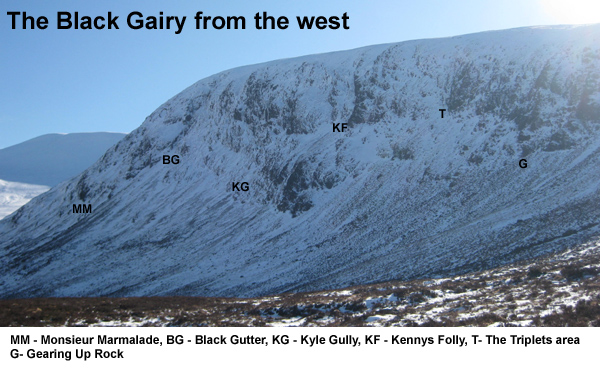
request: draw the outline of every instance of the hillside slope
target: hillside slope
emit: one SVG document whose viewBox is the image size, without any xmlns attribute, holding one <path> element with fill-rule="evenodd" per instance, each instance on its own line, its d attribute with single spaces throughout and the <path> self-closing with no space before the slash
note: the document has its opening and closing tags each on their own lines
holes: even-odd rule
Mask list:
<svg viewBox="0 0 600 368">
<path fill-rule="evenodd" d="M 229 70 L 200 81 L 164 104 L 85 172 L 38 197 L 0 223 L 0 293 L 0 297 L 177 295 L 244 296 L 322 289 L 389 280 L 444 276 L 490 268 L 580 244 L 599 231 L 600 129 L 600 25 L 526 28 L 367 47 L 355 50 L 283 60 Z M 73 214 L 73 204 L 92 204 L 93 212 Z M 180 164 L 163 165 L 163 155 L 180 155 Z M 248 182 L 249 191 L 232 191 L 232 182 Z M 349 124 L 346 132 L 332 132 L 332 123 Z M 517 165 L 522 158 L 529 162 L 526 170 Z M 442 107 L 447 110 L 444 120 L 439 117 Z"/>
<path fill-rule="evenodd" d="M 600 244 L 597 238 L 590 242 L 558 254 L 540 258 L 530 263 L 524 262 L 489 270 L 447 278 L 390 282 L 356 286 L 343 289 L 283 294 L 242 299 L 238 298 L 191 297 L 178 296 L 162 297 L 94 298 L 52 298 L 0 300 L 0 326 L 199 326 L 468 326 L 600 326 Z"/>
</svg>

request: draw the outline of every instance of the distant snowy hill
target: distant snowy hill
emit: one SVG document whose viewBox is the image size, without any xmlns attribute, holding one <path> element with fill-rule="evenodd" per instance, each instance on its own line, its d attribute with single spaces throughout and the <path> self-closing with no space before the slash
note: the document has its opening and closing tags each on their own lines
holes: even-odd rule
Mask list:
<svg viewBox="0 0 600 368">
<path fill-rule="evenodd" d="M 97 160 L 112 146 L 124 137 L 124 133 L 111 133 L 100 132 L 96 133 L 48 134 L 0 150 L 0 219 L 10 214 L 36 196 L 46 191 L 52 186 L 69 179 L 78 174 L 90 166 Z"/>
<path fill-rule="evenodd" d="M 600 25 L 524 28 L 373 46 L 352 50 L 276 61 L 229 70 L 201 80 L 166 102 L 87 170 L 35 198 L 0 223 L 0 297 L 164 295 L 243 296 L 335 288 L 384 281 L 446 276 L 491 268 L 570 248 L 600 232 Z M 179 164 L 163 164 L 163 155 L 179 155 Z M 333 124 L 347 124 L 347 130 L 336 132 Z M 438 109 L 447 109 L 443 120 Z M 527 168 L 518 166 L 526 158 Z"/>
<path fill-rule="evenodd" d="M 36 196 L 50 189 L 51 188 L 47 186 L 10 182 L 0 180 L 0 219 L 1 219 L 13 212 Z"/>
<path fill-rule="evenodd" d="M 126 134 L 118 133 L 97 132 L 93 133 L 47 134 L 0 150 L 0 179 L 8 181 L 49 186 L 53 186 L 82 172 L 97 160 L 112 146 L 122 139 Z"/>
</svg>

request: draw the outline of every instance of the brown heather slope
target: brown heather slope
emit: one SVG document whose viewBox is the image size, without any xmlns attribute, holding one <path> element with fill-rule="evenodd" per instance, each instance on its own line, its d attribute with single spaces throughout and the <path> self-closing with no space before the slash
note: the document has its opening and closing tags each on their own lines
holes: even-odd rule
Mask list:
<svg viewBox="0 0 600 368">
<path fill-rule="evenodd" d="M 0 300 L 0 326 L 491 326 L 600 326 L 600 242 L 596 241 L 575 249 L 525 263 L 443 279 L 396 281 L 318 292 L 287 294 L 248 299 L 195 297 L 57 298 Z"/>
</svg>

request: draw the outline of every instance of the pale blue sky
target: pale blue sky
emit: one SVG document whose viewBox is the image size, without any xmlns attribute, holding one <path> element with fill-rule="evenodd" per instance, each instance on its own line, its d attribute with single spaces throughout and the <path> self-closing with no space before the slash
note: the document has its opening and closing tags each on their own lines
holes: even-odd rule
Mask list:
<svg viewBox="0 0 600 368">
<path fill-rule="evenodd" d="M 520 0 L 486 1 L 481 0 L 363 1 L 211 1 L 51 1 L 26 1 L 2 0 L 0 18 L 0 149 L 43 134 L 100 131 L 128 132 L 139 126 L 148 115 L 162 103 L 199 79 L 230 68 L 277 59 L 414 39 L 441 37 L 491 30 L 537 25 L 590 22 L 584 15 L 593 13 L 584 7 L 597 1 Z M 56 30 L 56 11 L 79 11 L 80 15 L 105 15 L 109 11 L 118 16 L 119 30 Z M 173 15 L 188 17 L 182 33 L 177 35 L 174 30 L 132 30 L 127 27 L 126 18 L 131 11 L 140 11 L 144 16 Z M 246 30 L 196 30 L 193 17 L 198 10 L 207 15 L 243 15 L 247 18 Z M 349 30 L 298 30 L 294 17 L 308 15 L 341 16 L 345 11 L 349 17 Z M 12 30 L 8 11 L 25 11 L 28 15 L 49 17 L 49 27 L 45 30 Z M 263 11 L 275 16 L 288 16 L 291 26 L 286 30 L 254 30 L 253 15 Z M 569 4 L 580 11 L 568 16 L 559 3 Z"/>
</svg>

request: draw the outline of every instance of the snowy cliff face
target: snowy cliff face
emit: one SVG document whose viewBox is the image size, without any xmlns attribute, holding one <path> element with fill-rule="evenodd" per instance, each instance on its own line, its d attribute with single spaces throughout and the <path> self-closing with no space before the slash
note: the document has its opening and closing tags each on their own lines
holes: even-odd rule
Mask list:
<svg viewBox="0 0 600 368">
<path fill-rule="evenodd" d="M 199 81 L 157 109 L 145 122 L 81 175 L 36 198 L 0 223 L 1 297 L 105 295 L 164 295 L 173 294 L 241 296 L 336 287 L 386 280 L 445 275 L 487 268 L 559 250 L 579 243 L 600 230 L 600 25 L 576 27 L 525 28 L 442 39 L 405 42 L 284 60 L 230 70 Z M 92 204 L 92 213 L 73 214 L 73 204 Z M 163 164 L 163 155 L 180 155 L 179 165 Z M 232 191 L 232 182 L 248 182 L 249 191 Z M 333 132 L 333 123 L 349 124 L 346 132 Z M 527 168 L 519 168 L 519 160 L 527 159 Z M 440 119 L 439 109 L 448 109 Z"/>
</svg>

